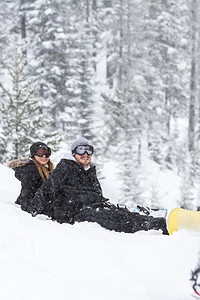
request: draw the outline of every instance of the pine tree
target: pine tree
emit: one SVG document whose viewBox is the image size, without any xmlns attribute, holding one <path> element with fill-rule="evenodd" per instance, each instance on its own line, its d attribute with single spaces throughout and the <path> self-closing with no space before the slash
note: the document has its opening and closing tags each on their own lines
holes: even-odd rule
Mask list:
<svg viewBox="0 0 200 300">
<path fill-rule="evenodd" d="M 148 121 L 149 125 L 148 136 L 149 149 L 151 156 L 155 158 L 155 161 L 159 160 L 163 166 L 167 166 L 169 168 L 173 168 L 175 164 L 176 154 L 176 144 L 177 136 L 175 131 L 175 127 L 179 118 L 183 118 L 186 112 L 186 106 L 188 99 L 187 90 L 188 92 L 188 64 L 187 66 L 188 56 L 187 45 L 189 41 L 189 22 L 188 17 L 189 13 L 186 1 L 182 0 L 169 2 L 165 1 L 159 1 L 151 0 L 148 5 L 149 9 L 146 18 L 145 30 L 148 37 L 146 41 L 146 50 L 148 54 L 150 62 L 154 70 L 153 75 L 156 80 L 147 91 L 150 95 L 149 100 L 149 110 Z M 155 156 L 156 152 L 162 157 L 162 161 Z M 185 67 L 183 73 L 183 64 Z M 153 82 L 151 78 L 150 83 Z"/>
<path fill-rule="evenodd" d="M 180 207 L 182 207 L 186 209 L 196 210 L 197 203 L 196 202 L 196 194 L 195 181 L 193 165 L 194 165 L 192 161 L 191 162 L 190 154 L 188 154 L 188 158 L 186 158 L 185 163 L 184 171 L 181 175 L 181 181 L 180 190 L 181 198 L 179 203 Z"/>
<path fill-rule="evenodd" d="M 2 0 L 1 2 L 0 21 L 0 75 L 2 75 L 4 71 L 6 60 L 8 56 L 8 52 L 12 51 L 13 45 L 18 39 L 18 35 L 16 32 L 16 28 L 17 20 L 16 16 L 18 12 L 17 13 L 17 8 L 15 2 L 16 1 L 9 0 L 11 1 L 6 0 Z"/>
<path fill-rule="evenodd" d="M 95 120 L 94 109 L 95 89 L 94 91 L 95 81 L 95 39 L 95 32 L 93 21 L 93 8 L 89 2 L 88 4 L 80 0 L 80 2 L 71 4 L 71 8 L 74 13 L 68 19 L 67 47 L 66 52 L 67 61 L 66 80 L 66 92 L 69 106 L 65 108 L 69 113 L 69 107 L 71 110 L 71 116 L 75 115 L 74 122 L 70 122 L 69 127 L 65 125 L 65 128 L 73 130 L 72 135 L 78 136 L 82 135 L 92 141 L 94 138 Z M 96 7 L 94 4 L 94 10 Z"/>
<path fill-rule="evenodd" d="M 66 106 L 68 106 L 68 99 L 66 96 L 66 88 L 65 84 L 66 82 L 67 60 L 66 52 L 67 46 L 67 37 L 66 33 L 67 27 L 67 20 L 66 13 L 68 6 L 68 2 L 61 0 L 55 2 L 48 0 L 40 1 L 36 0 L 25 6 L 26 12 L 27 34 L 27 47 L 32 51 L 27 51 L 28 59 L 28 64 L 31 72 L 38 87 L 38 93 L 43 102 L 43 112 L 48 112 L 52 117 L 54 121 L 52 125 L 57 129 L 62 128 L 62 123 L 60 120 L 60 113 L 64 112 Z"/>
<path fill-rule="evenodd" d="M 34 97 L 36 91 L 36 87 L 31 82 L 26 73 L 25 58 L 23 54 L 20 51 L 16 50 L 13 56 L 13 61 L 7 66 L 8 74 L 6 80 L 9 85 L 7 84 L 0 83 L 0 87 L 2 92 L 2 96 L 0 104 L 0 108 L 1 116 L 0 121 L 4 143 L 1 142 L 0 161 L 4 162 L 10 159 L 17 158 L 21 156 L 27 155 L 30 145 L 37 140 L 42 140 L 52 144 L 56 144 L 56 135 L 50 132 L 49 125 L 50 127 L 50 120 L 40 113 L 41 109 L 41 104 L 40 100 Z"/>
<path fill-rule="evenodd" d="M 39 94 L 43 101 L 43 111 L 48 111 L 52 116 L 54 120 L 54 127 L 62 129 L 65 133 L 69 142 L 76 136 L 81 135 L 91 139 L 93 138 L 94 118 L 93 117 L 94 81 L 95 77 L 94 48 L 95 42 L 93 26 L 91 23 L 92 13 L 92 8 L 96 9 L 95 2 L 93 6 L 82 1 L 68 1 L 60 0 L 55 3 L 49 0 L 41 1 L 35 0 L 27 9 L 27 25 L 29 29 L 29 45 L 32 49 L 32 55 L 29 61 L 29 66 L 39 87 Z"/>
</svg>

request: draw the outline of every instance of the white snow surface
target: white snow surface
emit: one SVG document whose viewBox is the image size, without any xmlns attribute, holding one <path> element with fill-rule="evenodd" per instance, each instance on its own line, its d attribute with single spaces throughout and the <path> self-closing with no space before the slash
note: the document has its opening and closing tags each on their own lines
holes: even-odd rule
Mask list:
<svg viewBox="0 0 200 300">
<path fill-rule="evenodd" d="M 197 264 L 200 245 L 200 234 L 186 231 L 177 232 L 169 236 L 163 236 L 160 231 L 138 232 L 134 234 L 118 233 L 101 228 L 98 224 L 85 222 L 73 225 L 57 223 L 47 219 L 43 214 L 34 218 L 29 214 L 21 210 L 15 202 L 20 190 L 20 183 L 15 179 L 13 171 L 0 164 L 0 288 L 2 300 L 87 300 L 185 300 L 194 299 L 190 279 L 191 271 Z"/>
</svg>

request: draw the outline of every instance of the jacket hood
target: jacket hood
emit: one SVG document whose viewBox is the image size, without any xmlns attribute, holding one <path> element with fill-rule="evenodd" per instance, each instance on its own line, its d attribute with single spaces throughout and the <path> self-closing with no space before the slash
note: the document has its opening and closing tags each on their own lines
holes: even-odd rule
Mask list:
<svg viewBox="0 0 200 300">
<path fill-rule="evenodd" d="M 73 155 L 69 154 L 64 154 L 62 157 L 62 159 L 66 159 L 67 160 L 76 162 L 77 164 L 83 167 L 75 158 Z M 91 163 L 90 164 L 88 168 L 83 168 L 86 170 L 87 170 L 91 167 L 95 167 L 95 165 Z"/>
<path fill-rule="evenodd" d="M 77 162 L 74 156 L 70 154 L 64 154 L 61 159 L 65 159 Z"/>
<path fill-rule="evenodd" d="M 9 162 L 7 166 L 10 168 L 15 169 L 13 168 L 25 166 L 30 160 L 31 159 L 25 158 L 18 158 L 20 159 L 16 159 Z"/>
</svg>

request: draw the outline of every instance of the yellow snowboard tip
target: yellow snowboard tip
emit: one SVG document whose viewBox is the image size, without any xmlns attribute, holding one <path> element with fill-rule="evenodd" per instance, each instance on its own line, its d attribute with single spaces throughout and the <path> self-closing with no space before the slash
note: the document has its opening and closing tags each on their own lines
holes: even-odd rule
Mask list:
<svg viewBox="0 0 200 300">
<path fill-rule="evenodd" d="M 196 231 L 200 231 L 200 211 L 195 211 L 179 208 L 175 208 L 169 215 L 169 223 L 168 228 L 169 234 L 171 234 L 175 231 L 182 230 Z"/>
</svg>

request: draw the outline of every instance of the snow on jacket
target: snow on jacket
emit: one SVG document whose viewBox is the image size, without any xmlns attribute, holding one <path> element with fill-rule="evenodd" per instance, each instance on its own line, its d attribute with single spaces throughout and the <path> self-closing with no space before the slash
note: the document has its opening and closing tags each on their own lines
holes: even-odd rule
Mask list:
<svg viewBox="0 0 200 300">
<path fill-rule="evenodd" d="M 22 210 L 27 210 L 28 205 L 29 206 L 30 202 L 39 188 L 40 188 L 43 182 L 38 169 L 33 161 L 27 158 L 22 158 L 24 159 L 18 159 L 11 161 L 8 165 L 9 168 L 12 168 L 15 172 L 15 176 L 20 182 L 21 180 L 21 189 L 20 194 L 17 199 L 16 203 L 21 205 Z"/>
<path fill-rule="evenodd" d="M 96 175 L 96 171 L 95 166 L 91 165 L 89 169 L 86 170 L 82 165 L 77 162 L 73 156 L 67 156 L 61 160 L 56 167 L 51 176 L 42 186 L 35 195 L 35 196 L 29 208 L 30 212 L 36 211 L 39 213 L 46 211 L 48 216 L 52 218 L 61 222 L 67 222 L 71 223 L 75 214 L 80 211 L 83 207 L 99 206 L 105 200 L 102 196 L 102 190 L 99 182 Z"/>
</svg>

